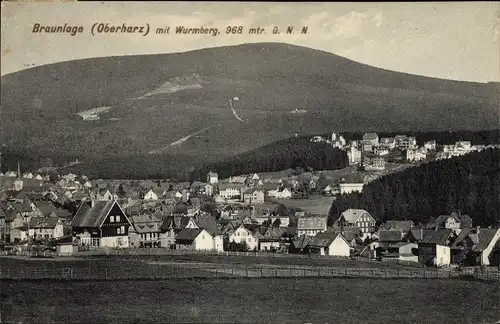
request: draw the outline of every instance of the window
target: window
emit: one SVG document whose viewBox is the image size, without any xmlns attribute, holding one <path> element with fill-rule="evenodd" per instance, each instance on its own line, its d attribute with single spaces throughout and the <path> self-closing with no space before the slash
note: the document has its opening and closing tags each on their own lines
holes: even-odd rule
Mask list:
<svg viewBox="0 0 500 324">
<path fill-rule="evenodd" d="M 125 234 L 125 226 L 121 226 L 121 233 L 124 234 Z"/>
<path fill-rule="evenodd" d="M 120 215 L 117 215 L 115 216 L 116 222 L 120 222 Z"/>
<path fill-rule="evenodd" d="M 121 228 L 117 228 L 117 234 L 121 234 Z"/>
<path fill-rule="evenodd" d="M 110 222 L 114 222 L 115 220 L 114 221 L 114 216 L 110 216 Z"/>
</svg>

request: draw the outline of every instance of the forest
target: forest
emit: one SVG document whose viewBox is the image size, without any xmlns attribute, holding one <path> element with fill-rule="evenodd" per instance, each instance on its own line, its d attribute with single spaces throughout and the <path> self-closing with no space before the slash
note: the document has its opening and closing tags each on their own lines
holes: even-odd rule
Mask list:
<svg viewBox="0 0 500 324">
<path fill-rule="evenodd" d="M 365 209 L 379 221 L 394 220 L 412 220 L 416 223 L 425 223 L 440 215 L 447 214 L 454 211 L 458 211 L 471 217 L 475 226 L 500 226 L 500 149 L 493 148 L 458 157 L 431 162 L 396 173 L 385 176 L 366 185 L 362 192 L 339 196 L 333 203 L 329 215 L 330 225 L 345 210 L 349 208 L 358 208 Z"/>
<path fill-rule="evenodd" d="M 308 137 L 295 137 L 272 143 L 251 151 L 234 156 L 225 161 L 206 165 L 192 172 L 190 180 L 204 180 L 208 171 L 217 172 L 220 178 L 224 179 L 230 176 L 247 174 L 279 171 L 289 169 L 295 169 L 332 170 L 344 168 L 348 165 L 348 158 L 346 153 L 325 143 L 311 143 Z"/>
</svg>

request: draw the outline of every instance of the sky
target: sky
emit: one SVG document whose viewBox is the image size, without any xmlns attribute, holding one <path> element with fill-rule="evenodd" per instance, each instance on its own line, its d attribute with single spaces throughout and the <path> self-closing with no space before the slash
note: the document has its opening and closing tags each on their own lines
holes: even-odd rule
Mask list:
<svg viewBox="0 0 500 324">
<path fill-rule="evenodd" d="M 58 2 L 10 2 L 1 2 L 1 76 L 30 67 L 77 59 L 108 56 L 148 54 L 181 52 L 203 48 L 261 42 L 280 42 L 309 47 L 333 53 L 366 64 L 386 69 L 414 74 L 448 79 L 481 82 L 500 81 L 500 2 L 405 2 L 346 3 L 212 2 Z M 91 34 L 91 27 L 97 23 L 108 23 L 112 25 L 149 25 L 152 32 L 145 36 L 138 34 Z M 84 27 L 84 32 L 76 35 L 60 34 L 32 33 L 35 23 L 46 26 L 70 25 Z M 222 31 L 219 36 L 199 35 L 177 35 L 172 33 L 176 26 L 218 28 Z M 283 31 L 289 26 L 297 28 L 308 27 L 307 34 L 287 34 Z M 243 34 L 225 35 L 226 26 L 243 26 Z M 249 35 L 248 29 L 263 26 L 267 34 Z M 171 26 L 171 35 L 156 34 L 155 29 Z M 276 25 L 282 32 L 274 36 L 271 31 Z"/>
</svg>

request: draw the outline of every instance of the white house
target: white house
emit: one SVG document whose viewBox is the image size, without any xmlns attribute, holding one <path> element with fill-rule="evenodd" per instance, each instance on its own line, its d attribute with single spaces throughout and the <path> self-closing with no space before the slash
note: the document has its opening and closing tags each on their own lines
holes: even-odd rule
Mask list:
<svg viewBox="0 0 500 324">
<path fill-rule="evenodd" d="M 339 185 L 339 192 L 341 195 L 344 194 L 348 194 L 354 192 L 362 192 L 364 185 L 364 180 L 361 176 L 357 176 L 357 177 L 352 176 L 345 178 L 341 179 L 341 181 Z"/>
<path fill-rule="evenodd" d="M 159 189 L 153 190 L 155 189 L 150 189 L 144 196 L 144 200 L 147 200 L 156 201 L 160 199 L 164 196 L 165 192 L 165 190 Z"/>
<path fill-rule="evenodd" d="M 61 220 L 56 217 L 31 217 L 29 224 L 28 234 L 31 238 L 40 239 L 54 239 L 62 237 L 64 235 L 63 230 L 63 224 Z"/>
<path fill-rule="evenodd" d="M 175 238 L 175 243 L 176 249 L 183 250 L 183 249 L 194 250 L 214 250 L 214 240 L 212 236 L 207 230 L 198 228 L 197 229 L 185 228 L 178 233 Z"/>
<path fill-rule="evenodd" d="M 245 242 L 248 249 L 249 250 L 251 250 L 258 249 L 259 245 L 259 239 L 248 229 L 242 224 L 235 229 L 235 230 L 230 233 L 229 238 L 229 242 L 233 242 L 241 244 Z"/>
<path fill-rule="evenodd" d="M 213 184 L 217 184 L 219 182 L 218 175 L 217 173 L 213 172 L 209 172 L 207 175 L 207 183 L 213 185 Z"/>
<path fill-rule="evenodd" d="M 420 264 L 438 266 L 436 267 L 446 266 L 451 263 L 451 251 L 450 247 L 453 238 L 457 237 L 451 229 L 437 229 L 432 231 L 428 231 L 423 239 L 418 244 L 418 260 Z"/>
<path fill-rule="evenodd" d="M 427 151 L 424 147 L 423 149 L 408 149 L 406 152 L 406 158 L 407 160 L 412 162 L 415 161 L 421 161 L 426 159 L 427 157 Z"/>
<path fill-rule="evenodd" d="M 352 249 L 350 244 L 341 233 L 318 233 L 309 244 L 312 249 L 318 251 L 320 255 L 324 255 L 344 257 L 349 257 Z"/>
<path fill-rule="evenodd" d="M 264 191 L 256 189 L 252 189 L 245 191 L 243 194 L 243 201 L 248 204 L 260 204 L 264 203 L 265 196 Z"/>
<path fill-rule="evenodd" d="M 371 144 L 373 148 L 379 145 L 379 138 L 377 134 L 375 133 L 365 133 L 363 136 L 363 143 L 366 144 Z"/>
<path fill-rule="evenodd" d="M 236 183 L 225 183 L 223 184 L 219 184 L 219 194 L 221 198 L 228 199 L 240 199 L 242 196 L 242 190 L 246 187 L 242 184 Z"/>
</svg>

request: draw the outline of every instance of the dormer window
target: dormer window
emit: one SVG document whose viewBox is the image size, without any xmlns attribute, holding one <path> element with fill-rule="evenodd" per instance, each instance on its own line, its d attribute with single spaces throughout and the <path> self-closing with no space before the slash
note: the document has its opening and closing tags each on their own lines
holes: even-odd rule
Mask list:
<svg viewBox="0 0 500 324">
<path fill-rule="evenodd" d="M 116 215 L 115 218 L 116 218 L 116 222 L 120 222 L 120 215 Z"/>
<path fill-rule="evenodd" d="M 111 223 L 115 222 L 115 217 L 114 216 L 110 216 L 110 221 Z"/>
</svg>

